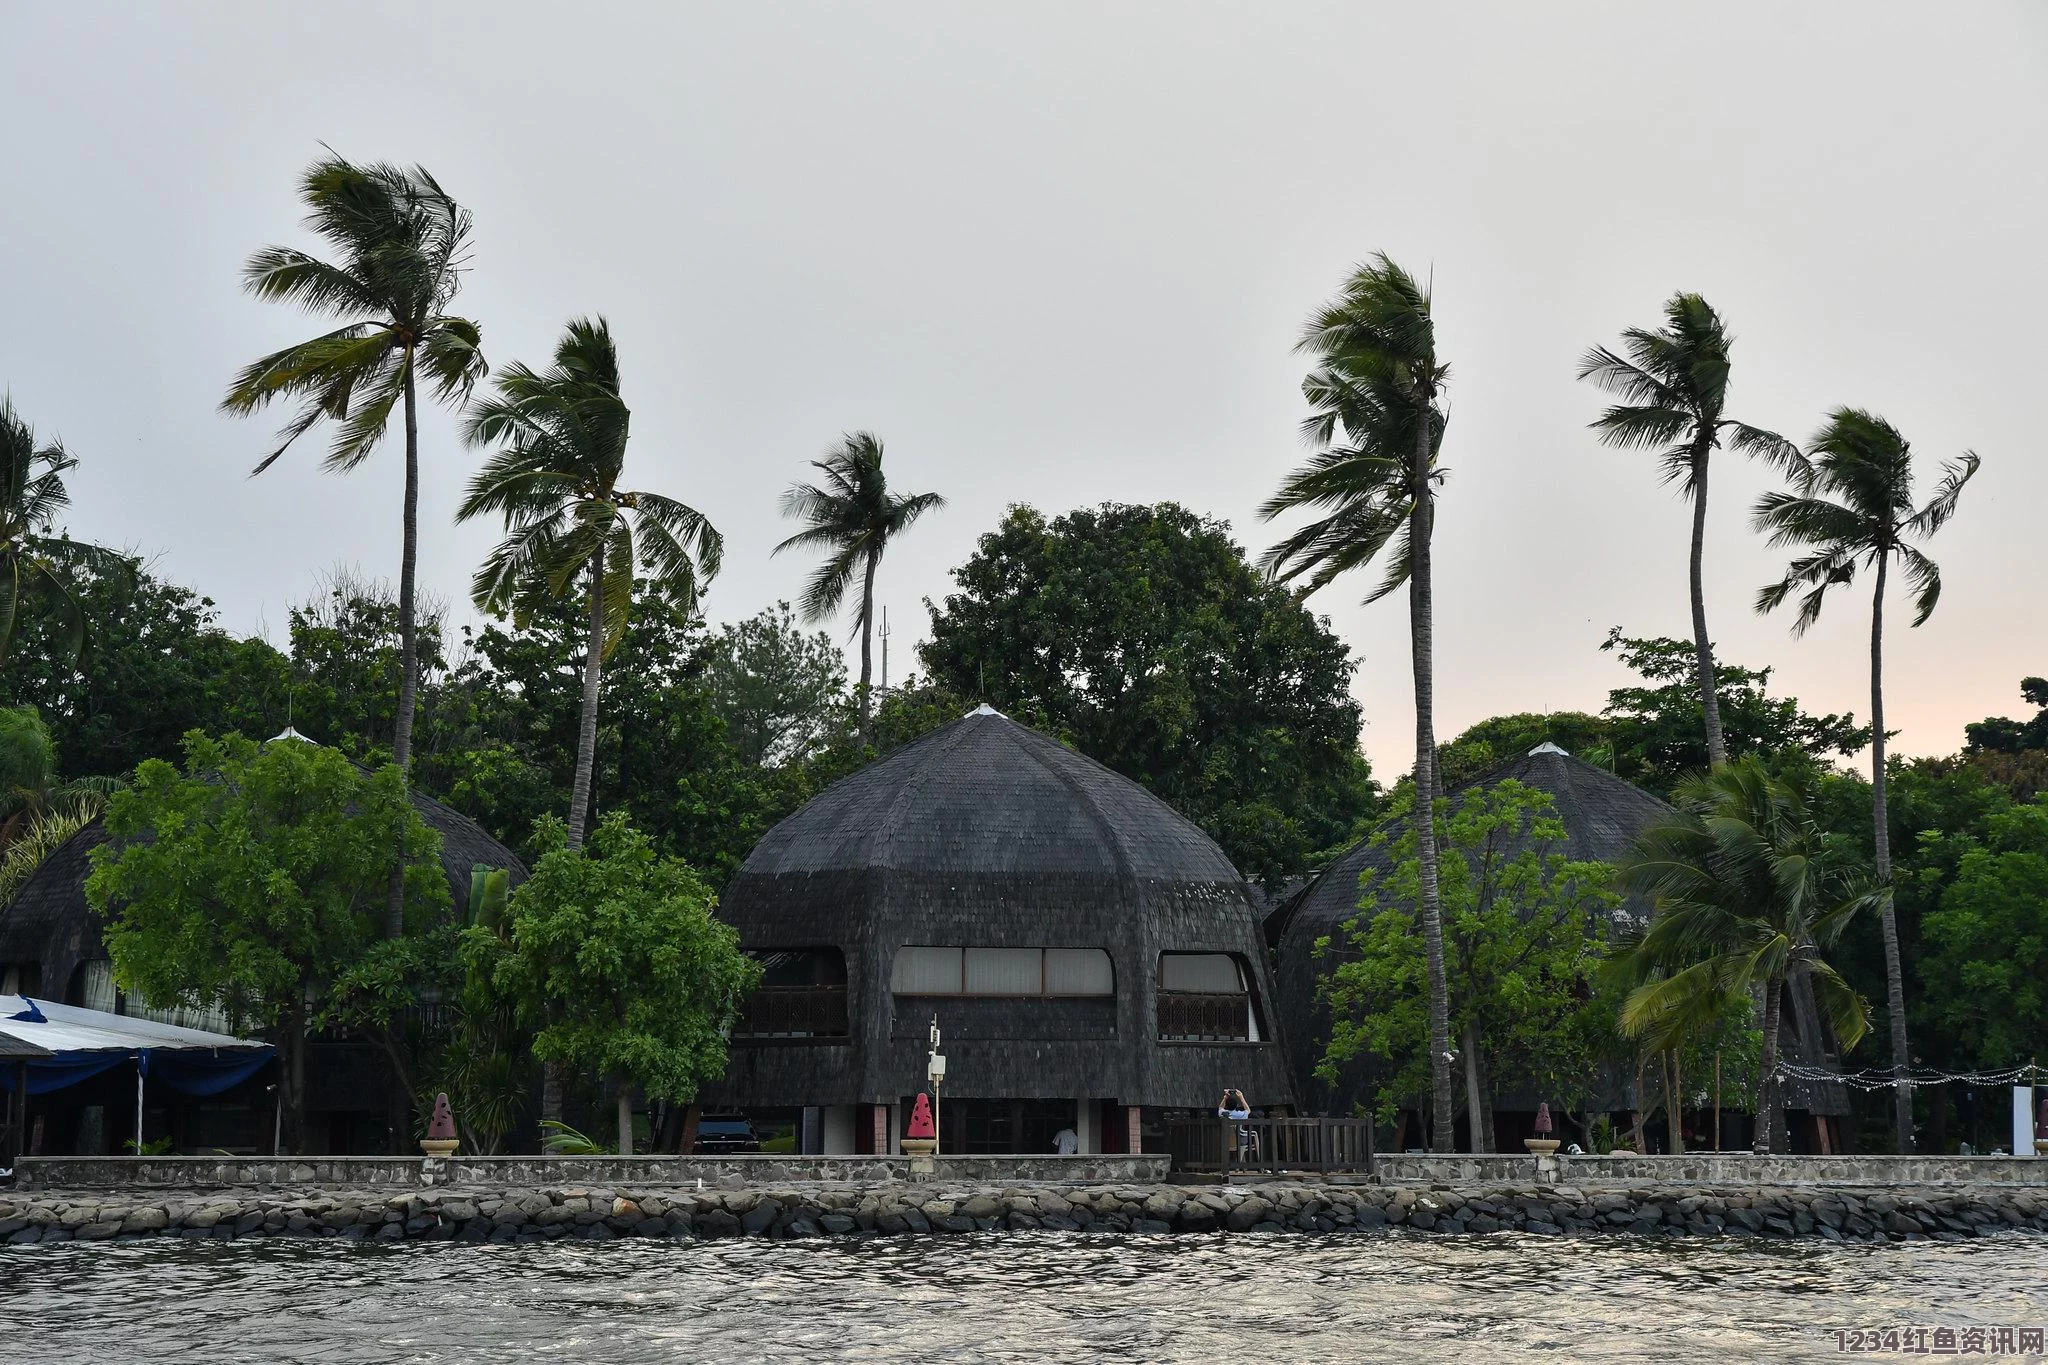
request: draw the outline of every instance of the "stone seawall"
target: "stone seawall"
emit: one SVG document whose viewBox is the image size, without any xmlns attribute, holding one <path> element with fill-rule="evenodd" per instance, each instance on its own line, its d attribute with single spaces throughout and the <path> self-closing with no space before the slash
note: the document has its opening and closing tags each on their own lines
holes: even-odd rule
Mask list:
<svg viewBox="0 0 2048 1365">
<path fill-rule="evenodd" d="M 1130 1184 L 1058 1186 L 890 1185 L 877 1188 L 809 1183 L 782 1188 L 732 1190 L 572 1185 L 556 1188 L 336 1189 L 260 1192 L 245 1188 L 159 1194 L 59 1191 L 0 1194 L 0 1242 L 19 1244 L 171 1237 L 209 1239 L 289 1236 L 354 1240 L 496 1242 L 633 1237 L 689 1241 L 754 1236 L 782 1240 L 1035 1231 L 1146 1235 L 1297 1233 L 1338 1235 L 1526 1233 L 1571 1236 L 1815 1238 L 1838 1242 L 1960 1240 L 1995 1233 L 2048 1234 L 2048 1191 L 1989 1187 L 1874 1190 L 1867 1188 L 1619 1189 L 1523 1184 L 1457 1190 L 1277 1182 L 1203 1187 Z"/>
<path fill-rule="evenodd" d="M 1889 1187 L 1992 1184 L 2048 1188 L 2048 1159 L 2010 1156 L 1777 1155 L 1761 1156 L 1749 1152 L 1707 1153 L 1652 1156 L 1554 1156 L 1557 1183 L 1619 1187 L 1722 1186 L 1745 1187 L 1797 1185 Z M 1399 1155 L 1379 1156 L 1376 1165 L 1381 1183 L 1510 1183 L 1534 1178 L 1536 1159 L 1529 1155 Z"/>
<path fill-rule="evenodd" d="M 699 1182 L 723 1187 L 817 1181 L 861 1184 L 911 1180 L 911 1157 L 736 1155 L 722 1157 L 658 1155 L 627 1157 L 458 1156 L 440 1162 L 414 1157 L 22 1157 L 17 1172 L 18 1188 L 79 1190 L 264 1188 L 318 1186 L 397 1188 L 455 1185 L 535 1188 L 579 1184 L 691 1187 Z M 1061 1183 L 1159 1182 L 1166 1178 L 1170 1159 L 1163 1155 L 1006 1155 L 938 1157 L 931 1179 L 964 1183 L 1056 1182 Z"/>
</svg>

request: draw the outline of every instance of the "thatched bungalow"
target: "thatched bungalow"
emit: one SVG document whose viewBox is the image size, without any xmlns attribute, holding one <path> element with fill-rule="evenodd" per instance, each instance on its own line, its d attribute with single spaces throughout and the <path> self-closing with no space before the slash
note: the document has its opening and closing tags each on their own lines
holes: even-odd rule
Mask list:
<svg viewBox="0 0 2048 1365">
<path fill-rule="evenodd" d="M 1224 1087 L 1240 1088 L 1261 1108 L 1285 1108 L 1293 1099 L 1251 890 L 1214 841 L 1143 788 L 986 705 L 833 785 L 767 834 L 729 885 L 721 909 L 767 973 L 733 1042 L 728 1075 L 702 1098 L 706 1108 L 798 1122 L 802 1150 L 835 1153 L 895 1152 L 913 1095 L 926 1087 L 928 1031 L 936 1018 L 948 1064 L 940 1106 L 943 1150 L 968 1153 L 1050 1152 L 1067 1131 L 1082 1153 L 1133 1151 L 1170 1111 L 1212 1112 Z"/>
<path fill-rule="evenodd" d="M 0 995 L 30 995 L 65 1005 L 140 1016 L 172 1024 L 227 1031 L 230 1023 L 215 1012 L 145 1007 L 117 991 L 104 942 L 104 921 L 89 907 L 85 892 L 92 850 L 109 840 L 103 820 L 94 820 L 53 851 L 0 912 Z M 380 1051 L 367 1042 L 325 1037 L 308 1047 L 306 1136 L 308 1154 L 384 1152 L 393 1146 L 386 1122 L 391 1087 L 389 1068 Z M 411 800 L 421 816 L 443 838 L 440 859 L 456 906 L 467 903 L 474 866 L 509 869 L 516 883 L 527 875 L 522 860 L 457 811 L 415 790 Z M 228 1092 L 202 1114 L 186 1116 L 185 1146 L 268 1148 L 273 1128 L 268 1099 Z M 103 1099 L 80 1091 L 78 1113 L 54 1114 L 43 1151 L 108 1150 L 113 1131 L 90 1113 Z"/>
<path fill-rule="evenodd" d="M 1317 960 L 1313 945 L 1327 935 L 1334 953 L 1342 954 L 1344 922 L 1357 917 L 1362 874 L 1390 871 L 1390 837 L 1379 843 L 1367 839 L 1344 854 L 1266 919 L 1266 938 L 1277 951 L 1281 1012 L 1288 1023 L 1290 1059 L 1305 1106 L 1314 1113 L 1345 1114 L 1370 1097 L 1362 1072 L 1332 1087 L 1312 1074 L 1330 1035 L 1327 1009 L 1317 1000 L 1317 981 L 1334 959 Z M 1451 791 L 1451 798 L 1512 779 L 1550 794 L 1567 834 L 1565 855 L 1574 860 L 1621 861 L 1643 830 L 1673 810 L 1659 797 L 1547 743 Z M 1820 1150 L 1823 1140 L 1832 1148 L 1841 1140 L 1834 1126 L 1816 1127 L 1815 1117 L 1838 1118 L 1851 1112 L 1843 1086 L 1792 1083 L 1786 1089 L 1787 1118 L 1797 1150 Z M 1823 1037 L 1810 987 L 1802 978 L 1788 987 L 1781 1046 L 1787 1060 L 1813 1066 L 1834 1065 L 1833 1040 Z M 1513 1077 L 1495 1077 L 1490 1090 L 1502 1150 L 1520 1150 L 1519 1139 L 1529 1134 L 1537 1103 L 1550 1098 L 1519 1087 Z M 1618 1132 L 1627 1129 L 1642 1098 L 1634 1093 L 1632 1075 L 1602 1077 L 1586 1112 L 1609 1114 Z M 1631 896 L 1616 909 L 1617 928 L 1647 923 L 1651 906 Z M 1724 1145 L 1748 1146 L 1746 1118 L 1731 1113 L 1724 1120 Z M 1724 1102 L 1730 1111 L 1744 1109 L 1747 1097 L 1729 1093 Z M 1407 1128 L 1406 1145 L 1419 1145 L 1419 1125 Z"/>
</svg>

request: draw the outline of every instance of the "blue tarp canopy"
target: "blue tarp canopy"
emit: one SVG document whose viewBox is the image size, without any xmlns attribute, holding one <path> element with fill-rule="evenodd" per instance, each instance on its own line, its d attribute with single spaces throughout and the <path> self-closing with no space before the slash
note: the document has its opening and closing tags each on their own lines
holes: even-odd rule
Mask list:
<svg viewBox="0 0 2048 1365">
<path fill-rule="evenodd" d="M 42 1094 L 66 1088 L 123 1063 L 134 1064 L 144 1074 L 178 1092 L 194 1096 L 213 1095 L 237 1085 L 260 1069 L 275 1051 L 267 1044 L 151 1020 L 16 996 L 0 995 L 0 1038 L 13 1039 L 49 1054 L 27 1060 L 29 1094 Z"/>
</svg>

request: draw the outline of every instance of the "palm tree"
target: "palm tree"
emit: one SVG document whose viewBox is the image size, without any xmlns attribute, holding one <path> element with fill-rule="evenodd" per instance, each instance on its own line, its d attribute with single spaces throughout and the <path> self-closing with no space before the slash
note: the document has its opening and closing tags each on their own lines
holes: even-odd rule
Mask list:
<svg viewBox="0 0 2048 1365">
<path fill-rule="evenodd" d="M 496 380 L 496 396 L 478 402 L 466 418 L 465 435 L 470 445 L 498 447 L 471 481 L 456 520 L 494 513 L 503 515 L 507 537 L 491 552 L 472 580 L 472 597 L 479 609 L 499 615 L 516 608 L 524 593 L 537 590 L 561 598 L 580 583 L 588 598 L 588 635 L 583 670 L 579 740 L 568 821 L 569 848 L 580 848 L 589 816 L 602 661 L 619 644 L 629 620 L 637 566 L 652 588 L 694 603 L 700 585 L 719 572 L 723 539 L 701 513 L 664 495 L 620 489 L 631 419 L 621 395 L 617 351 L 604 318 L 572 320 L 556 349 L 553 366 L 542 374 L 515 363 Z"/>
<path fill-rule="evenodd" d="M 1663 480 L 1680 484 L 1682 495 L 1694 505 L 1690 557 L 1690 591 L 1698 689 L 1703 709 L 1710 766 L 1727 761 L 1711 644 L 1706 625 L 1702 573 L 1710 454 L 1726 439 L 1729 448 L 1784 464 L 1797 454 L 1782 437 L 1724 417 L 1732 341 L 1721 318 L 1699 294 L 1676 293 L 1665 305 L 1666 326 L 1656 332 L 1634 327 L 1621 334 L 1626 358 L 1605 347 L 1590 348 L 1580 360 L 1579 377 L 1622 399 L 1590 424 L 1604 444 L 1624 449 L 1659 448 Z"/>
<path fill-rule="evenodd" d="M 869 431 L 858 431 L 844 435 L 840 443 L 812 466 L 823 474 L 822 486 L 798 483 L 786 490 L 781 502 L 783 516 L 802 519 L 806 528 L 775 546 L 775 554 L 791 548 L 823 548 L 830 556 L 815 571 L 798 601 L 805 621 L 814 622 L 835 614 L 857 572 L 863 587 L 856 625 L 861 637 L 861 672 L 858 690 L 859 742 L 866 745 L 871 711 L 871 648 L 874 619 L 874 580 L 888 543 L 927 512 L 945 506 L 944 497 L 934 492 L 898 496 L 891 493 L 883 470 L 883 443 Z"/>
<path fill-rule="evenodd" d="M 1435 351 L 1430 292 L 1382 253 L 1354 270 L 1338 297 L 1310 318 L 1297 349 L 1316 360 L 1302 387 L 1314 411 L 1302 424 L 1303 437 L 1319 449 L 1259 510 L 1265 520 L 1304 507 L 1323 514 L 1266 552 L 1265 568 L 1284 582 L 1304 578 L 1303 597 L 1347 571 L 1367 566 L 1392 546 L 1384 580 L 1366 599 L 1368 604 L 1408 585 L 1416 723 L 1415 800 L 1421 911 L 1428 966 L 1434 1151 L 1452 1151 L 1453 1083 L 1437 845 L 1433 816 L 1437 791 L 1433 729 L 1433 621 L 1431 548 L 1438 458 L 1446 420 L 1438 401 L 1449 371 Z"/>
<path fill-rule="evenodd" d="M 299 403 L 276 448 L 254 467 L 257 474 L 270 467 L 296 439 L 325 418 L 336 424 L 325 467 L 346 473 L 360 466 L 383 436 L 393 411 L 402 406 L 405 441 L 402 560 L 399 590 L 402 673 L 392 756 L 402 772 L 409 770 L 418 673 L 415 610 L 419 477 L 416 384 L 423 377 L 437 399 L 462 403 L 486 370 L 476 323 L 447 313 L 465 265 L 472 219 L 424 169 L 378 164 L 358 166 L 332 154 L 309 167 L 300 180 L 300 196 L 308 210 L 307 225 L 339 254 L 332 263 L 291 247 L 270 246 L 255 252 L 243 267 L 244 287 L 258 298 L 293 303 L 310 312 L 346 319 L 338 328 L 259 359 L 237 375 L 221 405 L 224 411 L 245 416 L 282 397 Z M 402 883 L 395 868 L 389 913 L 402 907 Z"/>
<path fill-rule="evenodd" d="M 49 610 L 55 623 L 57 654 L 76 660 L 88 643 L 88 624 L 72 580 L 76 573 L 126 574 L 132 571 L 132 561 L 112 550 L 56 534 L 56 517 L 70 501 L 62 476 L 78 463 L 57 440 L 38 447 L 33 429 L 17 414 L 10 396 L 0 395 L 0 663 L 4 665 L 25 598 L 39 603 Z"/>
<path fill-rule="evenodd" d="M 1759 759 L 1748 756 L 1685 779 L 1674 796 L 1675 815 L 1642 832 L 1633 855 L 1618 867 L 1619 885 L 1654 901 L 1652 921 L 1622 969 L 1643 982 L 1625 999 L 1620 1020 L 1625 1033 L 1663 1045 L 1734 994 L 1762 991 L 1763 1045 L 1756 1100 L 1756 1152 L 1769 1152 L 1778 1128 L 1782 1088 L 1775 1077 L 1785 984 L 1794 970 L 1807 972 L 1821 1010 L 1845 1047 L 1855 1045 L 1866 1029 L 1865 1004 L 1821 955 L 1858 912 L 1883 899 L 1883 892 L 1856 878 L 1826 844 L 1801 775 L 1773 777 Z"/>
<path fill-rule="evenodd" d="M 1900 1154 L 1912 1151 L 1911 1097 L 1904 1075 L 1910 1063 L 1896 920 L 1891 895 L 1892 874 L 1887 813 L 1882 667 L 1884 593 L 1893 559 L 1915 590 L 1915 628 L 1928 620 L 1940 597 L 1939 567 L 1911 542 L 1934 535 L 1953 515 L 1962 490 L 1981 464 L 1974 452 L 1945 464 L 1940 485 L 1925 506 L 1914 507 L 1910 444 L 1887 421 L 1861 409 L 1838 408 L 1812 441 L 1810 454 L 1792 463 L 1793 491 L 1765 494 L 1752 513 L 1756 528 L 1769 533 L 1769 545 L 1801 550 L 1780 581 L 1759 590 L 1757 611 L 1772 612 L 1796 592 L 1803 593 L 1793 631 L 1800 636 L 1817 620 L 1829 587 L 1852 582 L 1859 567 L 1869 567 L 1873 584 L 1870 646 L 1874 865 L 1884 897 L 1880 910 L 1887 979 L 1887 1009 L 1894 1075 L 1895 1136 Z"/>
</svg>

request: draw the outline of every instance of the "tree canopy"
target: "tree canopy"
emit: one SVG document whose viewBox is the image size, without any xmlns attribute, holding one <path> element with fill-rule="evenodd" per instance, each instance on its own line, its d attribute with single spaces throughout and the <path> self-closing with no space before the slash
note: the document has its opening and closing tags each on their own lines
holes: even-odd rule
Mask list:
<svg viewBox="0 0 2048 1365">
<path fill-rule="evenodd" d="M 1270 878 L 1297 873 L 1315 854 L 1346 842 L 1373 811 L 1373 792 L 1358 740 L 1361 711 L 1348 691 L 1354 663 L 1326 623 L 1256 571 L 1222 524 L 1164 502 L 1150 507 L 1108 504 L 1051 520 L 1029 507 L 1015 507 L 954 574 L 957 590 L 931 609 L 931 639 L 920 654 L 931 680 L 962 699 L 980 700 L 1053 734 L 1146 787 L 1208 831 L 1247 875 Z"/>
<path fill-rule="evenodd" d="M 533 1032 L 532 1053 L 542 1059 L 597 1072 L 660 1099 L 689 1102 L 702 1082 L 724 1072 L 727 1033 L 759 975 L 759 967 L 740 951 L 735 931 L 712 916 L 716 897 L 683 861 L 662 856 L 616 812 L 597 825 L 584 850 L 570 850 L 560 821 L 548 820 L 540 837 L 546 850 L 510 902 L 507 934 L 501 937 L 485 925 L 466 931 L 467 949 L 490 963 L 494 983 Z M 631 1129 L 621 1127 L 621 1151 L 630 1151 Z"/>
<path fill-rule="evenodd" d="M 87 896 L 107 921 L 107 942 L 117 984 L 153 1004 L 219 1007 L 279 1033 L 287 1074 L 286 1117 L 294 1145 L 303 1104 L 303 1045 L 308 1028 L 344 1012 L 362 1023 L 360 991 L 366 979 L 388 980 L 392 947 L 378 932 L 394 850 L 405 856 L 404 901 L 409 929 L 423 934 L 442 918 L 450 897 L 438 858 L 440 838 L 413 810 L 400 773 L 391 765 L 366 773 L 333 748 L 300 741 L 255 742 L 233 734 L 215 739 L 196 732 L 186 737 L 183 770 L 157 758 L 142 763 L 131 785 L 114 793 L 105 815 L 110 841 L 95 849 Z M 378 1003 L 388 1009 L 395 998 L 386 990 Z"/>
<path fill-rule="evenodd" d="M 1495 1089 L 1531 1090 L 1568 1105 L 1583 1097 L 1614 1035 L 1613 1006 L 1592 990 L 1615 897 L 1607 888 L 1614 869 L 1602 863 L 1571 860 L 1565 853 L 1567 834 L 1549 794 L 1511 779 L 1438 803 L 1445 857 L 1441 884 L 1451 1031 L 1481 1106 L 1474 1120 L 1475 1150 L 1493 1150 L 1490 1097 Z M 1412 818 L 1383 831 L 1393 869 L 1384 875 L 1368 872 L 1361 888 L 1360 915 L 1316 949 L 1334 962 L 1323 985 L 1333 1031 L 1318 1073 L 1331 1081 L 1363 1062 L 1377 1080 L 1376 1103 L 1383 1116 L 1429 1091 L 1427 998 L 1424 953 L 1414 914 L 1420 873 Z"/>
</svg>

